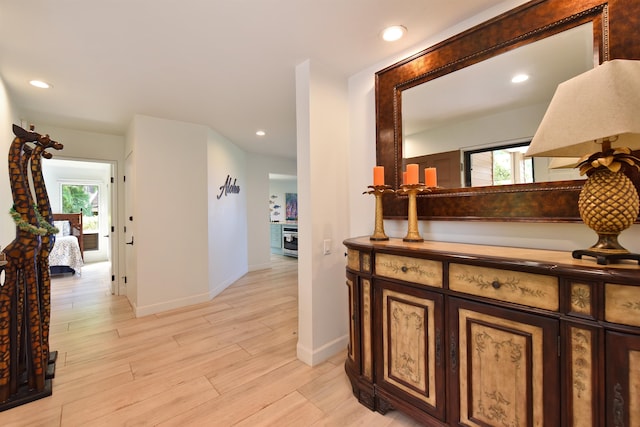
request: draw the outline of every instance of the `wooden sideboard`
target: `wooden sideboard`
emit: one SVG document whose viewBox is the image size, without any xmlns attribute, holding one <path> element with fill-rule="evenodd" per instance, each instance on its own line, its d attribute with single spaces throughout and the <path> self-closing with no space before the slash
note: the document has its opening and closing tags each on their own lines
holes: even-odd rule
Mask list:
<svg viewBox="0 0 640 427">
<path fill-rule="evenodd" d="M 429 426 L 640 426 L 640 266 L 630 263 L 600 266 L 592 260 L 576 260 L 567 252 L 436 242 L 407 243 L 399 239 L 372 243 L 367 236 L 346 240 L 350 319 L 350 340 L 345 368 L 355 395 L 362 404 L 383 414 L 392 409 L 400 410 Z"/>
</svg>

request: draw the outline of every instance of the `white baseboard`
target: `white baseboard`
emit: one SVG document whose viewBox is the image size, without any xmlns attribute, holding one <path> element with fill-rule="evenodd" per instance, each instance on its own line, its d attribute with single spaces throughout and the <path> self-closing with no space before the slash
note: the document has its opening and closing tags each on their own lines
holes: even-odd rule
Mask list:
<svg viewBox="0 0 640 427">
<path fill-rule="evenodd" d="M 212 288 L 210 288 L 209 293 L 209 299 L 212 299 L 238 280 L 245 275 L 246 272 L 243 272 L 236 277 L 225 280 Z"/>
<path fill-rule="evenodd" d="M 334 340 L 316 349 L 310 349 L 303 346 L 298 341 L 297 348 L 297 358 L 309 366 L 314 366 L 325 361 L 339 352 L 343 351 L 348 347 L 349 336 L 345 335 Z"/>
</svg>

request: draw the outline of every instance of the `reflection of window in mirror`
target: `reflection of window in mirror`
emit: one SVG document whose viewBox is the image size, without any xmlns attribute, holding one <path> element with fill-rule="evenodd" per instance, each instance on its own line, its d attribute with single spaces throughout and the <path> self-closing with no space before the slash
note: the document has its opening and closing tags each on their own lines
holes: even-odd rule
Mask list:
<svg viewBox="0 0 640 427">
<path fill-rule="evenodd" d="M 530 142 L 519 143 L 468 151 L 464 152 L 465 186 L 484 186 L 529 183 L 534 182 L 534 171 L 532 158 L 525 158 L 524 155 Z"/>
</svg>

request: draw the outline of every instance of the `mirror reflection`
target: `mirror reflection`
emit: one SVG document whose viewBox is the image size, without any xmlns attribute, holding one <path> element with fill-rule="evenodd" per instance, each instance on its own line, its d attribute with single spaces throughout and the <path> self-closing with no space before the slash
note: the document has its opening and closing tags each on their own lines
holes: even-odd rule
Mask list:
<svg viewBox="0 0 640 427">
<path fill-rule="evenodd" d="M 550 158 L 525 158 L 524 153 L 542 118 L 558 84 L 594 67 L 593 24 L 588 23 L 535 42 L 403 91 L 402 96 L 403 164 L 418 163 L 420 172 L 426 167 L 437 167 L 438 186 L 446 188 L 582 179 L 576 170 L 570 167 L 549 168 Z M 521 81 L 511 81 L 518 76 Z"/>
</svg>

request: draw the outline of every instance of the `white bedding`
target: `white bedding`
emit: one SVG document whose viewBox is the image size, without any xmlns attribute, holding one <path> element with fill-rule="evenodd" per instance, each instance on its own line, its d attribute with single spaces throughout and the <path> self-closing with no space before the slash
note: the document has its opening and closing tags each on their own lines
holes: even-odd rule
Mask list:
<svg viewBox="0 0 640 427">
<path fill-rule="evenodd" d="M 55 242 L 54 246 L 49 255 L 49 266 L 68 266 L 75 270 L 77 274 L 81 274 L 81 268 L 83 265 L 83 261 L 77 238 L 74 236 L 56 236 Z"/>
</svg>

